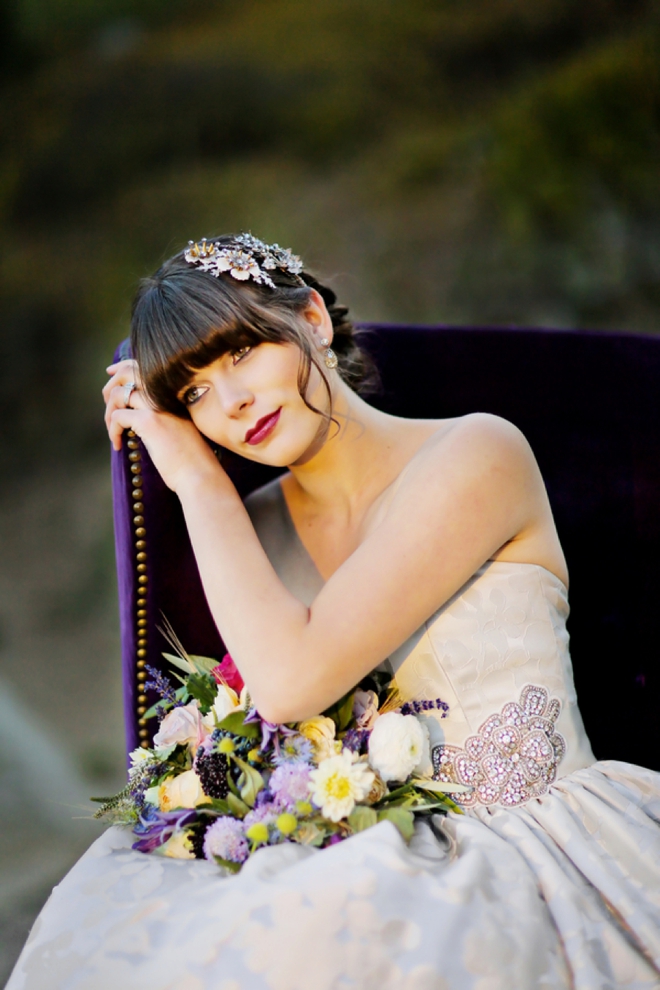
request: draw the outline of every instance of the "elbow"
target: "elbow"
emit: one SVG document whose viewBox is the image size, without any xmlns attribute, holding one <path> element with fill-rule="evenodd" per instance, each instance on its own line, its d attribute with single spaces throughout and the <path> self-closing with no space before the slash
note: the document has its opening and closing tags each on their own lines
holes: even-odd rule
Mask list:
<svg viewBox="0 0 660 990">
<path fill-rule="evenodd" d="M 314 706 L 313 699 L 299 690 L 294 692 L 274 690 L 272 685 L 254 693 L 250 692 L 252 702 L 262 719 L 274 724 L 282 724 L 299 722 L 319 713 L 319 709 Z"/>
</svg>

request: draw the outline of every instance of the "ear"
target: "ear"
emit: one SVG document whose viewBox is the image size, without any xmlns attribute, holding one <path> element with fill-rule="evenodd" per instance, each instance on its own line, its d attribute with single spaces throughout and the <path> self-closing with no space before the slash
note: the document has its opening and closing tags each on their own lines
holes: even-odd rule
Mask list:
<svg viewBox="0 0 660 990">
<path fill-rule="evenodd" d="M 316 289 L 310 289 L 310 295 L 309 300 L 302 314 L 308 325 L 317 346 L 322 347 L 321 342 L 324 338 L 331 344 L 334 332 L 331 318 L 328 312 L 325 302 Z"/>
</svg>

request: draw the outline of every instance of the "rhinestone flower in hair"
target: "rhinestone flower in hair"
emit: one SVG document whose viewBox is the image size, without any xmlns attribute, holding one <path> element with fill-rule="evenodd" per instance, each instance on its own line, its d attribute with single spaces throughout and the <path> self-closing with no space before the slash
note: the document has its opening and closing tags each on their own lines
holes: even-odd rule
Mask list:
<svg viewBox="0 0 660 990">
<path fill-rule="evenodd" d="M 297 277 L 303 269 L 302 260 L 288 249 L 281 248 L 277 243 L 269 245 L 247 232 L 235 237 L 230 244 L 220 244 L 204 239 L 200 242 L 190 241 L 184 255 L 185 261 L 216 277 L 228 272 L 234 279 L 241 281 L 252 279 L 255 283 L 266 285 L 274 289 L 275 285 L 268 272 L 279 269 Z"/>
</svg>

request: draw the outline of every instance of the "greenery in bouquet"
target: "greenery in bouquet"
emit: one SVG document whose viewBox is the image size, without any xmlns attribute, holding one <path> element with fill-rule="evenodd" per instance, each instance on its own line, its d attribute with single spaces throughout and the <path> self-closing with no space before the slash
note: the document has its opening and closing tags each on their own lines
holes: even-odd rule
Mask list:
<svg viewBox="0 0 660 990">
<path fill-rule="evenodd" d="M 132 753 L 127 786 L 114 798 L 104 799 L 95 817 L 131 826 L 138 837 L 133 849 L 182 859 L 205 858 L 234 873 L 258 848 L 287 841 L 324 848 L 387 819 L 408 839 L 412 836 L 415 818 L 458 809 L 448 794 L 465 788 L 433 780 L 428 732 L 424 715 L 432 709 L 443 719 L 448 707 L 441 699 L 404 702 L 394 680 L 377 670 L 323 714 L 298 723 L 278 725 L 264 720 L 253 706 L 239 672 L 229 655 L 221 661 L 187 654 L 174 637 L 178 655 L 163 654 L 178 671 L 172 675 L 180 685 L 149 666 L 147 688 L 159 693 L 160 700 L 147 714 L 161 718 L 151 749 L 138 748 Z"/>
</svg>

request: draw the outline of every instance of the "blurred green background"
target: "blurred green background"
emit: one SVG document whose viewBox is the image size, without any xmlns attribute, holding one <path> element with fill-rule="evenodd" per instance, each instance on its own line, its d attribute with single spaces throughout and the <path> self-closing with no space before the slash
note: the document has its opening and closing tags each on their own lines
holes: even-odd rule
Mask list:
<svg viewBox="0 0 660 990">
<path fill-rule="evenodd" d="M 639 0 L 397 0 L 208 0 L 6 0 L 0 11 L 0 228 L 0 508 L 0 763 L 3 827 L 0 976 L 6 973 L 47 891 L 95 834 L 84 795 L 118 785 L 124 767 L 107 445 L 99 393 L 114 345 L 126 335 L 130 301 L 138 279 L 192 237 L 243 229 L 291 247 L 334 286 L 359 320 L 572 326 L 654 333 L 660 316 L 659 5 Z"/>
</svg>

